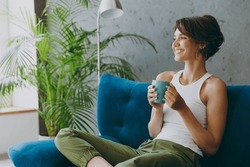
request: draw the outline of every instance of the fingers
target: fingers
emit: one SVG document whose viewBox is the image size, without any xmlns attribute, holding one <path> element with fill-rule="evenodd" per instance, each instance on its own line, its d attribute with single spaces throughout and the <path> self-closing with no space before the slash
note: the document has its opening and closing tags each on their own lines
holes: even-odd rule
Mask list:
<svg viewBox="0 0 250 167">
<path fill-rule="evenodd" d="M 165 92 L 164 98 L 166 99 L 166 103 L 168 103 L 172 101 L 175 101 L 175 99 L 178 95 L 178 91 L 177 93 L 175 86 L 171 83 L 170 83 L 166 91 Z M 153 85 L 149 85 L 148 88 L 148 90 L 147 97 L 150 104 L 153 105 L 155 100 L 157 100 L 157 95 L 156 90 Z"/>
<path fill-rule="evenodd" d="M 164 96 L 166 100 L 167 105 L 168 104 L 173 103 L 178 95 L 178 91 L 177 93 L 176 89 L 172 83 L 170 83 L 170 85 L 168 87 L 167 91 L 166 91 Z"/>
<path fill-rule="evenodd" d="M 157 98 L 157 93 L 155 93 L 155 89 L 153 85 L 149 85 L 151 86 L 148 86 L 148 90 L 147 97 L 150 104 L 153 104 L 154 102 Z"/>
<path fill-rule="evenodd" d="M 148 86 L 148 92 L 147 96 L 149 104 L 153 107 L 156 108 L 161 109 L 159 108 L 163 108 L 163 104 L 161 103 L 155 103 L 155 102 L 157 99 L 158 94 L 156 93 L 156 89 L 153 85 L 149 85 L 151 86 Z"/>
<path fill-rule="evenodd" d="M 172 93 L 176 92 L 176 89 L 172 83 L 170 83 L 170 85 L 168 87 L 168 91 Z"/>
<path fill-rule="evenodd" d="M 165 95 L 171 96 L 175 96 L 177 93 L 176 89 L 172 83 L 170 83 L 170 85 L 168 87 L 166 93 L 165 91 Z"/>
<path fill-rule="evenodd" d="M 186 107 L 186 106 L 185 102 L 176 89 L 173 84 L 170 84 L 170 85 L 165 93 L 165 96 L 164 96 L 166 100 L 167 105 L 171 108 L 175 110 L 179 110 L 185 107 Z"/>
</svg>

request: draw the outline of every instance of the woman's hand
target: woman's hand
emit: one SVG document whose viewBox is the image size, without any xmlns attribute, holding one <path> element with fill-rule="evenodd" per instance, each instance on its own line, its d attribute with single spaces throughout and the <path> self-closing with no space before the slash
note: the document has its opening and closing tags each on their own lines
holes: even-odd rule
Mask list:
<svg viewBox="0 0 250 167">
<path fill-rule="evenodd" d="M 163 104 L 153 102 L 157 99 L 157 95 L 156 90 L 153 85 L 149 85 L 148 88 L 147 96 L 149 104 L 152 106 L 151 117 L 148 125 L 149 133 L 152 138 L 155 138 L 160 132 L 163 125 L 163 116 L 164 118 L 163 109 Z"/>
<path fill-rule="evenodd" d="M 151 86 L 148 86 L 148 90 L 147 95 L 148 101 L 151 106 L 157 109 L 158 108 L 162 108 L 163 104 L 156 103 L 154 102 L 157 98 L 157 94 L 155 89 L 153 85 L 149 85 Z"/>
<path fill-rule="evenodd" d="M 166 92 L 165 91 L 165 96 L 164 96 L 166 100 L 165 101 L 165 102 L 168 106 L 174 110 L 178 111 L 182 110 L 186 107 L 187 107 L 186 103 L 185 102 L 181 96 L 180 96 L 175 87 L 171 82 L 170 84 Z"/>
</svg>

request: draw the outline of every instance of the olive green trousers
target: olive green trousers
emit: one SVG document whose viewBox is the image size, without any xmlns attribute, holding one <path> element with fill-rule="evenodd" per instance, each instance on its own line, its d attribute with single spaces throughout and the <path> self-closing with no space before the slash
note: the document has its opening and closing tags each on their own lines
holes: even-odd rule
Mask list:
<svg viewBox="0 0 250 167">
<path fill-rule="evenodd" d="M 82 131 L 67 128 L 60 131 L 55 139 L 55 143 L 60 152 L 66 157 L 73 163 L 77 166 L 82 167 L 86 167 L 89 160 L 96 156 L 102 156 L 106 160 L 112 165 L 118 167 L 200 167 L 200 161 L 202 157 L 195 153 L 189 149 L 180 145 L 169 141 L 161 140 L 148 140 L 141 144 L 137 150 L 126 145 L 124 145 L 108 140 L 99 137 Z"/>
</svg>

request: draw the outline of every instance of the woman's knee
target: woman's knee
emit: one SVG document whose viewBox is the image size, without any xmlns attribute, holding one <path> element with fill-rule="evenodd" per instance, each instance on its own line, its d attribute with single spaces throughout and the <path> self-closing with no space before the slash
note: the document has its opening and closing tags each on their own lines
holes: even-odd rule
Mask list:
<svg viewBox="0 0 250 167">
<path fill-rule="evenodd" d="M 64 128 L 60 130 L 57 135 L 56 138 L 61 138 L 67 136 L 68 136 L 74 132 L 74 130 L 70 128 Z"/>
<path fill-rule="evenodd" d="M 69 136 L 71 136 L 74 132 L 74 130 L 69 128 L 65 128 L 60 130 L 55 138 L 55 141 L 54 139 L 56 147 L 60 148 L 62 146 L 66 143 L 65 142 Z"/>
</svg>

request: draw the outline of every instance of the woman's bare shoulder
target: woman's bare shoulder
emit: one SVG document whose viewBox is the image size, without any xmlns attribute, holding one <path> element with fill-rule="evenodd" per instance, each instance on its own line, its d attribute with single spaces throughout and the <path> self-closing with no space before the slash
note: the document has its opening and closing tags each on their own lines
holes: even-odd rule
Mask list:
<svg viewBox="0 0 250 167">
<path fill-rule="evenodd" d="M 169 82 L 171 81 L 174 75 L 175 73 L 176 75 L 176 71 L 165 71 L 160 73 L 159 73 L 156 78 L 157 80 L 161 80 Z"/>
<path fill-rule="evenodd" d="M 226 84 L 223 80 L 216 76 L 212 75 L 208 80 L 206 80 L 205 84 L 206 90 L 209 90 L 207 91 L 213 93 L 217 92 L 217 93 L 221 91 L 219 90 L 225 90 L 226 88 Z"/>
</svg>

